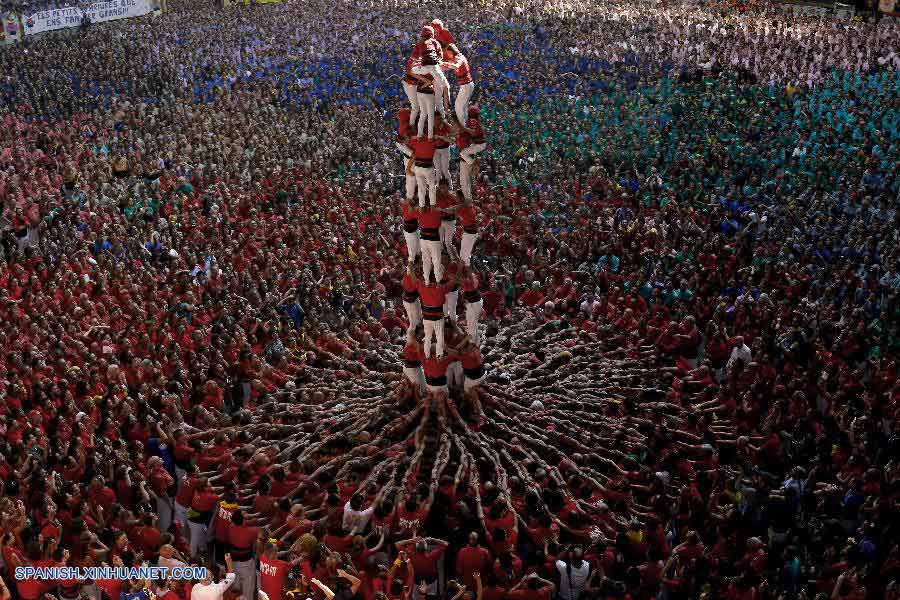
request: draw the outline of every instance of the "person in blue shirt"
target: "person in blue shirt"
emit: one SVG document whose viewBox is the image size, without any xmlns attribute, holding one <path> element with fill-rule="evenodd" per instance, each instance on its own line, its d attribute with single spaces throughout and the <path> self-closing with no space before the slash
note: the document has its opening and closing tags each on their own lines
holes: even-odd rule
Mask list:
<svg viewBox="0 0 900 600">
<path fill-rule="evenodd" d="M 146 450 L 150 456 L 157 456 L 162 459 L 165 468 L 174 478 L 175 470 L 174 442 L 161 423 L 157 422 L 150 428 L 156 435 L 148 438 L 146 446 Z"/>
</svg>

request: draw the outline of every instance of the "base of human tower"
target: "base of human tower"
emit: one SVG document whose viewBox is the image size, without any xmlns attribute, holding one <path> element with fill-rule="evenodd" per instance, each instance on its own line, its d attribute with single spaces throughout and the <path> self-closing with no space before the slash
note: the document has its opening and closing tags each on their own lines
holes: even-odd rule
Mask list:
<svg viewBox="0 0 900 600">
<path fill-rule="evenodd" d="M 337 373 L 346 366 L 336 363 L 313 370 L 293 403 L 274 403 L 253 415 L 254 425 L 279 452 L 279 461 L 313 458 L 322 466 L 317 470 L 339 481 L 354 473 L 363 485 L 372 481 L 398 494 L 393 501 L 400 504 L 411 498 L 424 503 L 433 485 L 467 479 L 476 485 L 480 482 L 509 485 L 514 495 L 520 483 L 546 475 L 555 479 L 559 488 L 568 488 L 573 480 L 559 476 L 562 463 L 572 473 L 601 480 L 609 471 L 609 460 L 627 470 L 640 470 L 630 448 L 650 442 L 652 432 L 635 425 L 622 437 L 622 419 L 652 411 L 668 414 L 670 408 L 656 401 L 652 392 L 660 382 L 660 365 L 652 357 L 632 358 L 597 336 L 543 321 L 526 309 L 515 309 L 511 320 L 504 324 L 489 323 L 483 345 L 487 377 L 474 395 L 454 386 L 442 393 L 423 391 L 402 375 L 404 364 L 400 344 L 385 343 L 383 370 L 366 370 L 349 379 Z M 574 498 L 580 490 L 567 489 Z M 277 415 L 280 425 L 271 425 Z"/>
</svg>

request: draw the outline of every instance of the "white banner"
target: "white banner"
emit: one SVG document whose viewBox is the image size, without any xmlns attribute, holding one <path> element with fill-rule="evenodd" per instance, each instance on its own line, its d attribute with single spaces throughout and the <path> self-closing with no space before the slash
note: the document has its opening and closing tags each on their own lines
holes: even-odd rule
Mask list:
<svg viewBox="0 0 900 600">
<path fill-rule="evenodd" d="M 74 6 L 38 12 L 22 18 L 26 36 L 64 28 L 76 27 L 81 25 L 85 16 L 93 23 L 127 18 L 144 15 L 160 7 L 158 0 L 108 0 L 92 3 L 88 5 Z"/>
</svg>

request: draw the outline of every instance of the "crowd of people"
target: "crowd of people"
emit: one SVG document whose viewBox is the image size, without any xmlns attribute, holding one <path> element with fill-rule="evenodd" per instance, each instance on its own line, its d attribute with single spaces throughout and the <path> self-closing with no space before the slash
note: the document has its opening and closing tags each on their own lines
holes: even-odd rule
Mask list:
<svg viewBox="0 0 900 600">
<path fill-rule="evenodd" d="M 122 594 L 178 600 L 347 598 L 488 600 L 900 598 L 900 435 L 898 218 L 900 138 L 898 24 L 797 17 L 771 7 L 546 0 L 463 1 L 443 6 L 397 0 L 287 2 L 233 7 L 175 0 L 164 14 L 36 36 L 0 51 L 0 476 L 0 595 L 23 600 L 114 600 Z M 208 566 L 205 580 L 16 580 L 17 565 Z"/>
</svg>

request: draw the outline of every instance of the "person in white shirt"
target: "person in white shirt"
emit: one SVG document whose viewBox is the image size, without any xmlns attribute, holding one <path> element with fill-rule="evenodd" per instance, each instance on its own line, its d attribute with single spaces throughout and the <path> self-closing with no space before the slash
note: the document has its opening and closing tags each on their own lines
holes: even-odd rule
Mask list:
<svg viewBox="0 0 900 600">
<path fill-rule="evenodd" d="M 579 308 L 581 312 L 585 313 L 589 317 L 592 315 L 594 310 L 600 305 L 592 293 L 587 293 L 584 299 L 581 303 Z"/>
<path fill-rule="evenodd" d="M 224 579 L 217 583 L 213 582 L 212 574 L 210 570 L 206 570 L 206 576 L 198 583 L 194 585 L 191 591 L 191 600 L 222 600 L 226 591 L 231 587 L 235 580 L 235 575 L 231 556 L 230 552 L 225 554 L 226 570 L 226 574 Z"/>
<path fill-rule="evenodd" d="M 180 556 L 176 549 L 170 544 L 165 544 L 159 548 L 159 558 L 157 564 L 157 566 L 170 569 L 178 567 L 182 568 L 187 566 L 187 562 L 183 561 L 178 558 Z"/>
<path fill-rule="evenodd" d="M 732 351 L 726 366 L 727 370 L 730 371 L 738 359 L 742 360 L 745 367 L 750 364 L 752 356 L 750 348 L 745 344 L 743 336 L 735 336 L 735 345 Z"/>
<path fill-rule="evenodd" d="M 342 525 L 345 532 L 355 535 L 365 530 L 374 511 L 374 505 L 362 511 L 363 497 L 356 493 L 344 506 Z"/>
<path fill-rule="evenodd" d="M 579 548 L 575 548 L 572 552 L 568 563 L 562 560 L 556 560 L 556 568 L 560 575 L 559 596 L 559 600 L 578 600 L 583 592 L 590 575 L 590 565 L 587 561 L 583 560 L 583 551 Z"/>
</svg>

